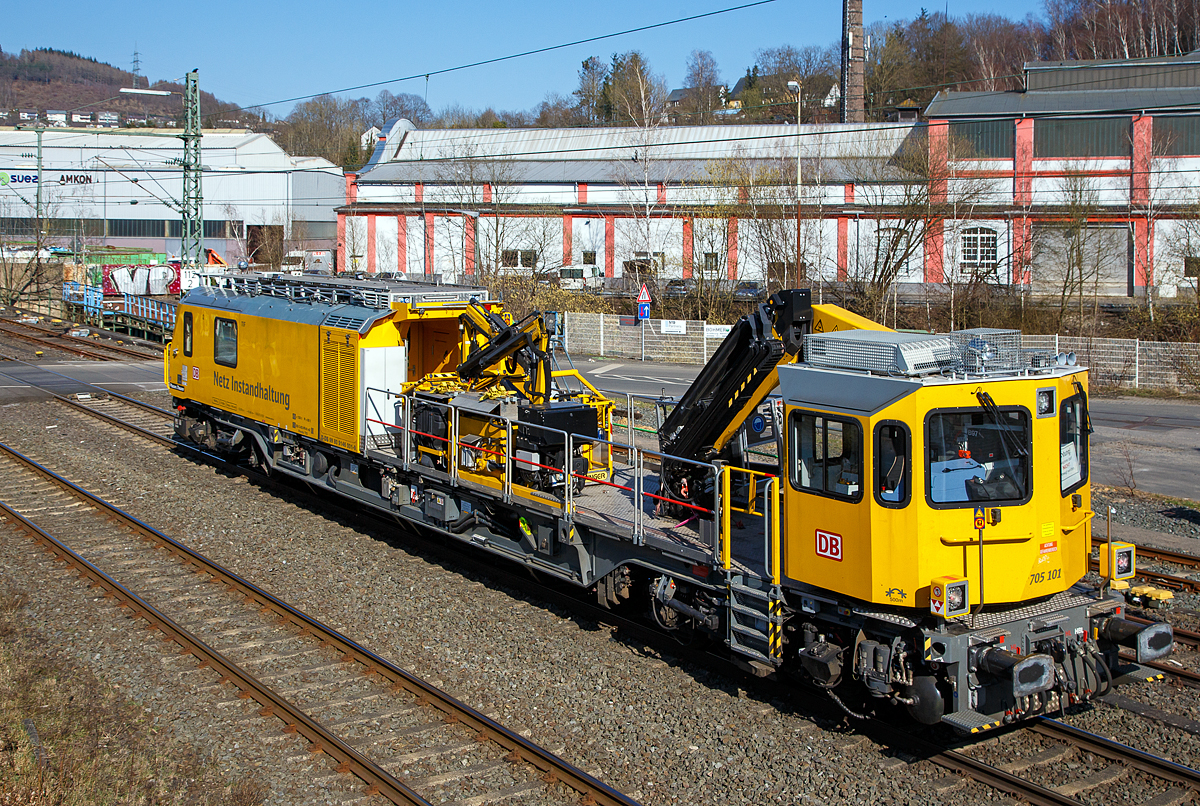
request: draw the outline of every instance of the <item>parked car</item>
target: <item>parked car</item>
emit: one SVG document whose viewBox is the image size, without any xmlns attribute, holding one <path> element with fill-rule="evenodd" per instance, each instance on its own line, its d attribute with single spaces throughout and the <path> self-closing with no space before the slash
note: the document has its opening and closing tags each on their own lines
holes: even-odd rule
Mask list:
<svg viewBox="0 0 1200 806">
<path fill-rule="evenodd" d="M 678 299 L 683 298 L 695 291 L 697 282 L 693 279 L 673 279 L 668 282 L 663 291 L 663 297 L 666 299 Z"/>
<path fill-rule="evenodd" d="M 753 281 L 739 281 L 734 289 L 732 295 L 735 301 L 754 302 L 760 302 L 765 301 L 767 297 L 767 290 L 757 282 Z"/>
</svg>

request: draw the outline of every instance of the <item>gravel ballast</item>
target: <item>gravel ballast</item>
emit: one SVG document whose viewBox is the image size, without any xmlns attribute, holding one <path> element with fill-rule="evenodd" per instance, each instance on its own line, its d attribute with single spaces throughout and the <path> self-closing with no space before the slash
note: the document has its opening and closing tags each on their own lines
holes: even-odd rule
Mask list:
<svg viewBox="0 0 1200 806">
<path fill-rule="evenodd" d="M 162 450 L 50 402 L 0 408 L 0 438 L 416 674 L 428 680 L 647 804 L 812 803 L 959 803 L 967 795 L 982 801 L 1003 799 L 997 792 L 968 784 L 925 762 L 906 763 L 862 738 L 813 721 L 797 704 L 804 699 L 781 688 L 771 702 L 745 693 L 736 681 L 661 654 L 670 644 L 665 640 L 655 649 L 613 635 L 607 628 L 460 570 L 453 563 L 377 532 L 365 533 L 200 464 Z M 62 624 L 63 603 L 72 597 L 21 567 L 20 578 L 37 581 L 39 627 L 101 677 L 130 685 L 130 693 L 185 740 L 210 745 L 232 774 L 272 765 L 272 745 L 250 746 L 203 705 L 157 681 L 164 664 L 158 652 L 135 649 L 142 637 L 118 626 L 133 623 L 119 616 L 95 615 L 110 620 L 105 647 Z M 341 794 L 312 790 L 307 771 L 295 770 L 268 780 L 271 803 L 321 802 Z M 1162 728 L 1140 729 L 1145 720 L 1121 711 L 1112 727 L 1145 741 L 1145 749 L 1164 753 Z M 1191 764 L 1199 749 L 1181 733 L 1177 760 Z M 6 562 L 28 549 L 9 541 L 4 548 Z M 166 395 L 137 395 L 166 407 Z M 1088 713 L 1102 719 L 1106 706 Z M 135 692 L 137 679 L 152 681 Z"/>
</svg>

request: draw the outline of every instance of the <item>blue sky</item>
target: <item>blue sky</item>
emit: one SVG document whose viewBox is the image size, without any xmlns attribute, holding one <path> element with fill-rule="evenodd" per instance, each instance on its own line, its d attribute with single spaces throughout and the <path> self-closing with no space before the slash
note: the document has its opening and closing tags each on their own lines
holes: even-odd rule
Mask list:
<svg viewBox="0 0 1200 806">
<path fill-rule="evenodd" d="M 49 3 L 9 4 L 0 45 L 8 53 L 41 46 L 70 50 L 129 70 L 135 46 L 141 55 L 142 73 L 154 79 L 177 78 L 198 67 L 201 87 L 224 100 L 249 106 L 445 68 L 738 5 L 737 0 L 702 0 L 690 3 L 625 0 L 586 3 L 540 0 L 512 3 L 460 0 L 456 2 L 333 3 L 298 0 L 284 4 L 210 0 L 200 4 L 127 1 L 113 6 L 88 0 L 60 0 Z M 387 90 L 424 95 L 435 110 L 456 103 L 468 108 L 529 109 L 551 92 L 571 93 L 581 60 L 592 54 L 607 59 L 614 51 L 641 50 L 672 87 L 680 86 L 689 52 L 699 48 L 713 52 L 725 81 L 731 84 L 753 63 L 755 50 L 782 45 L 828 45 L 840 36 L 841 3 L 776 0 L 770 4 L 677 25 L 430 78 L 386 85 Z M 914 17 L 923 6 L 939 11 L 946 5 L 915 0 L 864 0 L 865 21 Z M 1018 0 L 1000 5 L 969 0 L 948 3 L 951 15 L 997 11 L 1014 18 L 1041 12 L 1041 0 Z M 374 98 L 381 86 L 349 94 Z M 269 107 L 274 114 L 284 116 L 291 103 Z"/>
</svg>

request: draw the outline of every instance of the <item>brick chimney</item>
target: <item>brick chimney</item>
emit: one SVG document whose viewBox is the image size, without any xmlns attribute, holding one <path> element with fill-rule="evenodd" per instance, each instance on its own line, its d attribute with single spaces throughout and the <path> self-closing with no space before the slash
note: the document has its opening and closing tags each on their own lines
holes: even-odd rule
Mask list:
<svg viewBox="0 0 1200 806">
<path fill-rule="evenodd" d="M 865 121 L 864 86 L 864 74 L 865 46 L 863 30 L 862 0 L 843 0 L 842 66 L 841 71 L 841 109 L 840 120 L 844 123 L 860 123 Z"/>
</svg>

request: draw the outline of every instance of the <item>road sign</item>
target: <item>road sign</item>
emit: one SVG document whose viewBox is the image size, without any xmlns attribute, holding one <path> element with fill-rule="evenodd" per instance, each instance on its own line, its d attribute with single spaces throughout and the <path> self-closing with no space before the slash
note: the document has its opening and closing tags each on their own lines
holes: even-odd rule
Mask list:
<svg viewBox="0 0 1200 806">
<path fill-rule="evenodd" d="M 640 302 L 639 300 L 637 314 L 638 319 L 645 320 L 650 318 L 650 302 Z"/>
<path fill-rule="evenodd" d="M 975 529 L 982 530 L 985 528 L 985 507 L 981 505 L 977 505 L 974 509 L 974 519 Z"/>
<path fill-rule="evenodd" d="M 637 301 L 640 307 L 642 304 L 649 305 L 652 301 L 647 285 L 644 282 L 641 287 Z M 649 318 L 647 316 L 641 318 Z"/>
</svg>

